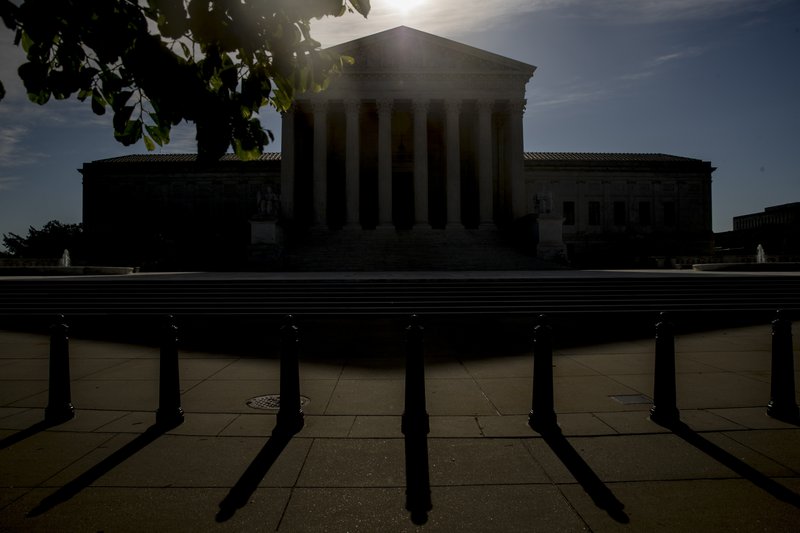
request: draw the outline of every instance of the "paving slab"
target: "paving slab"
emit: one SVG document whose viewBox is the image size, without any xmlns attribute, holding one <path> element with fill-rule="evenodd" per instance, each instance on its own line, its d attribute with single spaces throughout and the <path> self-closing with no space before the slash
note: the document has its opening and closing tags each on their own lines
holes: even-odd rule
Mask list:
<svg viewBox="0 0 800 533">
<path fill-rule="evenodd" d="M 768 416 L 766 412 L 766 404 L 762 407 L 719 408 L 708 409 L 709 412 L 747 428 L 754 429 L 786 429 L 798 427 L 794 425 Z"/>
<path fill-rule="evenodd" d="M 297 483 L 297 487 L 405 487 L 404 444 L 403 439 L 315 439 L 311 448 Z"/>
<path fill-rule="evenodd" d="M 91 452 L 114 435 L 97 433 L 71 433 L 43 431 L 35 434 L 0 451 L 0 483 L 4 488 L 21 487 L 35 487 Z"/>
<path fill-rule="evenodd" d="M 519 439 L 430 439 L 428 443 L 430 472 L 430 482 L 435 485 L 466 485 L 548 483 L 549 479 L 542 468 L 533 458 Z"/>
<path fill-rule="evenodd" d="M 227 494 L 227 489 L 201 488 L 190 490 L 179 488 L 128 488 L 90 487 L 39 516 L 33 517 L 26 515 L 54 492 L 50 489 L 37 489 L 26 494 L 3 511 L 3 523 L 9 530 L 26 531 L 105 531 L 134 532 L 147 531 L 273 531 L 278 527 L 284 507 L 289 498 L 289 489 L 259 488 L 251 496 L 247 504 L 225 522 L 218 522 L 216 516 L 219 511 L 219 504 Z"/>
<path fill-rule="evenodd" d="M 404 391 L 404 381 L 399 379 L 341 379 L 336 385 L 325 413 L 331 415 L 399 415 L 403 413 Z"/>
<path fill-rule="evenodd" d="M 728 478 L 737 476 L 734 472 L 719 462 L 673 434 L 666 434 L 581 437 L 571 437 L 566 440 L 604 482 L 652 480 L 689 479 L 698 477 L 703 478 Z"/>
<path fill-rule="evenodd" d="M 483 415 L 496 414 L 498 410 L 477 383 L 471 379 L 439 379 L 439 380 L 426 380 L 426 390 L 427 408 L 430 415 Z"/>
<path fill-rule="evenodd" d="M 289 532 L 372 531 L 412 532 L 418 530 L 410 521 L 408 511 L 405 510 L 405 488 L 368 488 L 360 487 L 338 488 L 312 488 L 300 487 L 293 490 L 282 521 L 279 530 Z"/>
<path fill-rule="evenodd" d="M 401 416 L 386 416 L 362 415 L 356 417 L 348 435 L 350 438 L 377 438 L 381 439 L 394 438 L 402 438 L 401 425 Z"/>
<path fill-rule="evenodd" d="M 430 416 L 430 431 L 429 438 L 449 437 L 472 438 L 478 438 L 482 436 L 482 433 L 475 416 Z"/>
<path fill-rule="evenodd" d="M 800 474 L 800 429 L 791 429 L 787 430 L 762 430 L 742 432 L 726 432 L 725 435 L 731 439 L 774 460 L 792 471 L 788 473 L 770 474 L 771 475 L 795 475 Z"/>
<path fill-rule="evenodd" d="M 98 448 L 59 474 L 58 482 L 77 479 L 101 465 L 102 475 L 92 480 L 92 486 L 119 487 L 233 487 L 268 441 L 268 437 L 262 438 L 235 437 L 217 438 L 171 435 L 163 435 L 152 440 L 133 435 L 118 435 L 103 448 Z M 294 438 L 286 446 L 259 482 L 259 486 L 282 487 L 291 487 L 295 482 L 311 443 L 310 439 Z M 104 461 L 113 456 L 112 464 Z"/>
<path fill-rule="evenodd" d="M 593 531 L 657 531 L 661 532 L 694 531 L 795 531 L 800 514 L 798 508 L 776 498 L 745 480 L 731 479 L 727 480 L 683 480 L 613 483 L 608 486 L 618 500 L 624 504 L 624 511 L 628 518 L 629 523 L 621 523 L 615 520 L 605 511 L 597 506 L 580 485 L 561 485 L 560 489 L 569 502 Z M 797 490 L 796 480 L 792 480 L 792 490 Z"/>
<path fill-rule="evenodd" d="M 0 388 L 0 403 L 7 406 L 17 405 L 23 407 L 44 407 L 45 403 L 42 403 L 41 395 L 47 391 L 49 387 L 48 380 L 20 380 L 3 382 Z"/>
</svg>

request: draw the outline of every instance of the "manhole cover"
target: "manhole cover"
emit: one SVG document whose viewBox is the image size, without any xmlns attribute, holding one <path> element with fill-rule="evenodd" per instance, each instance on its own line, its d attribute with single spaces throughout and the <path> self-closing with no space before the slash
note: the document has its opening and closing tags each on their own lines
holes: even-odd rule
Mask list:
<svg viewBox="0 0 800 533">
<path fill-rule="evenodd" d="M 611 398 L 620 403 L 624 405 L 643 404 L 652 404 L 652 399 L 645 395 L 641 394 L 636 395 L 612 395 Z"/>
<path fill-rule="evenodd" d="M 249 407 L 256 409 L 269 410 L 278 410 L 280 407 L 280 394 L 270 394 L 266 395 L 258 396 L 245 401 Z M 300 396 L 300 401 L 301 407 L 306 406 L 310 401 L 306 396 Z"/>
</svg>

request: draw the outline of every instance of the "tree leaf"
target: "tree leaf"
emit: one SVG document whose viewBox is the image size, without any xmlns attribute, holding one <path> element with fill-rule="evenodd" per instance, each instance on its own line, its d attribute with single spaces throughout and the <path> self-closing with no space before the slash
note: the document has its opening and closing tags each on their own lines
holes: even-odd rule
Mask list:
<svg viewBox="0 0 800 533">
<path fill-rule="evenodd" d="M 354 9 L 364 17 L 366 18 L 371 9 L 370 0 L 350 0 L 350 3 Z"/>
<path fill-rule="evenodd" d="M 145 135 L 144 134 L 143 139 L 146 147 L 148 151 L 152 151 L 155 150 L 155 145 L 153 141 L 149 136 Z"/>
</svg>

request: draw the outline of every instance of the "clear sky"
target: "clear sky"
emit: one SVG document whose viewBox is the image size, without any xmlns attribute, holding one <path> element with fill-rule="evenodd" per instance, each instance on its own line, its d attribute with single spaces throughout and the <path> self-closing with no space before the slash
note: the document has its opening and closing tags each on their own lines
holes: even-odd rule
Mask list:
<svg viewBox="0 0 800 533">
<path fill-rule="evenodd" d="M 315 37 L 327 47 L 403 24 L 539 67 L 527 88 L 527 108 L 523 119 L 526 151 L 609 152 L 656 152 L 703 159 L 717 167 L 712 185 L 714 231 L 731 230 L 733 216 L 761 211 L 764 207 L 800 200 L 800 0 L 372 0 L 373 10 L 368 20 L 355 15 L 312 22 Z M 0 233 L 26 233 L 29 225 L 39 227 L 53 218 L 70 224 L 81 220 L 81 178 L 77 170 L 84 162 L 126 154 L 147 152 L 143 143 L 129 149 L 115 142 L 109 118 L 93 116 L 88 102 L 51 102 L 42 107 L 29 102 L 14 72 L 24 58 L 14 45 L 11 31 L 0 27 L 0 76 L 9 94 L 0 103 Z M 194 152 L 194 130 L 184 126 L 173 132 L 173 143 L 155 153 Z M 280 150 L 280 125 L 275 113 L 265 113 L 265 123 L 277 137 L 267 151 Z M 109 202 L 124 202 L 125 198 L 108 198 Z"/>
</svg>

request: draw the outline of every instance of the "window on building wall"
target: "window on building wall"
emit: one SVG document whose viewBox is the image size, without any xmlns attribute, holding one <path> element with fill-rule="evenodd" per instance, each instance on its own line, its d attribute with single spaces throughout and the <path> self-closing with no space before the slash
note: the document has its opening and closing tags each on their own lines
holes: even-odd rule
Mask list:
<svg viewBox="0 0 800 533">
<path fill-rule="evenodd" d="M 639 203 L 639 223 L 644 226 L 648 226 L 652 224 L 651 207 L 651 202 L 643 201 Z"/>
<path fill-rule="evenodd" d="M 588 201 L 588 224 L 592 226 L 601 226 L 601 207 L 599 201 Z"/>
<path fill-rule="evenodd" d="M 564 201 L 562 207 L 562 215 L 564 219 L 564 225 L 575 225 L 575 201 Z"/>
<path fill-rule="evenodd" d="M 626 203 L 622 201 L 615 201 L 613 204 L 613 220 L 615 226 L 625 226 L 627 222 Z"/>
<path fill-rule="evenodd" d="M 676 217 L 675 202 L 668 201 L 663 203 L 664 217 L 664 226 L 675 226 L 676 222 Z"/>
</svg>

